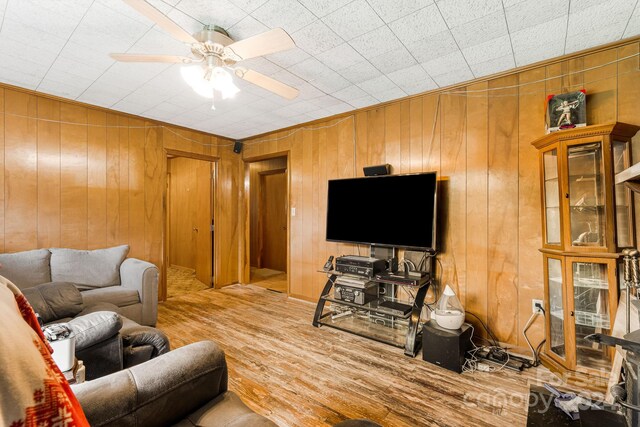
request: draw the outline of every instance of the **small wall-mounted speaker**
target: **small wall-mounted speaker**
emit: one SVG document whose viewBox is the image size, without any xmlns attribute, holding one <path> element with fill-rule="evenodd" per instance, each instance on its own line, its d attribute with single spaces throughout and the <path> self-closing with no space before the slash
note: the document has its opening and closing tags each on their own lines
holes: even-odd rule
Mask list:
<svg viewBox="0 0 640 427">
<path fill-rule="evenodd" d="M 391 165 L 389 164 L 382 164 L 384 165 L 367 166 L 363 168 L 364 174 L 366 176 L 374 176 L 389 175 L 391 172 Z"/>
<path fill-rule="evenodd" d="M 241 153 L 243 146 L 243 142 L 238 140 L 236 140 L 234 146 L 233 151 L 238 154 Z"/>
</svg>

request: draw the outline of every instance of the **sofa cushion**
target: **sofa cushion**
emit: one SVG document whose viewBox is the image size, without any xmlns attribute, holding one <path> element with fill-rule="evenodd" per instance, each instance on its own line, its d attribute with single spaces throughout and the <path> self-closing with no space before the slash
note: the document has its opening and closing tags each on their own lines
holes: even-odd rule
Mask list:
<svg viewBox="0 0 640 427">
<path fill-rule="evenodd" d="M 81 350 L 95 344 L 103 341 L 117 334 L 120 330 L 122 326 L 122 321 L 120 317 L 117 313 L 108 311 L 99 311 L 86 315 L 77 317 L 68 322 L 68 325 L 74 333 L 75 339 L 76 350 Z"/>
<path fill-rule="evenodd" d="M 48 249 L 37 249 L 28 251 L 0 254 L 0 263 L 2 267 L 0 270 L 0 274 L 15 284 L 18 288 L 23 289 L 51 281 L 50 266 L 50 258 L 51 254 Z"/>
<path fill-rule="evenodd" d="M 73 282 L 83 289 L 89 289 L 120 285 L 120 266 L 130 250 L 128 244 L 110 248 L 94 250 L 81 250 L 57 248 L 51 248 L 51 280 Z"/>
<path fill-rule="evenodd" d="M 87 290 L 81 292 L 85 305 L 89 306 L 95 304 L 103 302 L 111 303 L 119 307 L 123 307 L 139 303 L 140 301 L 137 290 L 124 288 L 120 286 L 112 286 L 103 288 Z"/>
<path fill-rule="evenodd" d="M 67 317 L 73 317 L 82 311 L 84 307 L 83 298 L 80 292 L 72 283 L 64 282 L 54 282 L 50 283 L 44 283 L 39 285 L 24 289 L 23 293 L 33 308 L 35 312 L 39 314 L 43 322 L 47 323 Z"/>
</svg>

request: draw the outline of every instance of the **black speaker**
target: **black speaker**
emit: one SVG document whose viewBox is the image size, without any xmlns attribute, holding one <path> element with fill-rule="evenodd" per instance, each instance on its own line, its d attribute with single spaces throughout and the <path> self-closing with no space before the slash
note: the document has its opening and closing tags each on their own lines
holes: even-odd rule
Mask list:
<svg viewBox="0 0 640 427">
<path fill-rule="evenodd" d="M 237 142 L 236 140 L 234 146 L 233 151 L 236 153 L 241 153 L 243 146 L 243 142 L 238 140 Z"/>
<path fill-rule="evenodd" d="M 462 373 L 462 368 L 464 364 L 467 351 L 470 350 L 471 345 L 470 341 L 472 333 L 471 327 L 465 323 L 459 330 L 453 330 L 442 328 L 437 324 L 435 320 L 431 320 L 423 326 L 423 360 L 429 362 L 458 373 Z"/>
<path fill-rule="evenodd" d="M 367 166 L 363 168 L 364 174 L 366 176 L 374 176 L 389 175 L 391 170 L 391 165 L 387 164 L 382 165 L 368 166 Z"/>
</svg>

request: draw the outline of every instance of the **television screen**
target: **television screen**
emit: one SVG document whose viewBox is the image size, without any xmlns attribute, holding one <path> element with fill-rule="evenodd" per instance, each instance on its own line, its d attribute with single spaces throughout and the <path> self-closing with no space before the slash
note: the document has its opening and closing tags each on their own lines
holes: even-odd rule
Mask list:
<svg viewBox="0 0 640 427">
<path fill-rule="evenodd" d="M 343 242 L 435 251 L 436 195 L 436 172 L 415 174 L 376 176 L 360 178 L 329 180 L 328 191 L 326 241 Z"/>
</svg>

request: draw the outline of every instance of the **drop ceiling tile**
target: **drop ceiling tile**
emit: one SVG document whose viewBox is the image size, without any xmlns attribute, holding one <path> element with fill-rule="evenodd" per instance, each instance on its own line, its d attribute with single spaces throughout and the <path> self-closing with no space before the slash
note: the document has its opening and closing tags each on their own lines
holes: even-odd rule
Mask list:
<svg viewBox="0 0 640 427">
<path fill-rule="evenodd" d="M 564 52 L 564 45 L 566 25 L 568 16 L 565 15 L 548 22 L 529 27 L 511 34 L 511 41 L 513 48 L 517 66 L 520 66 L 538 61 L 543 59 L 549 54 L 553 54 L 550 57 L 562 55 Z"/>
<path fill-rule="evenodd" d="M 474 64 L 470 64 L 470 67 L 476 78 L 477 77 L 486 76 L 507 70 L 515 67 L 514 59 L 513 55 L 510 53 L 504 56 L 490 59 L 486 61 Z"/>
<path fill-rule="evenodd" d="M 250 15 L 246 16 L 246 17 L 229 28 L 227 30 L 232 39 L 237 41 L 262 33 L 268 31 L 269 27 L 261 23 Z"/>
<path fill-rule="evenodd" d="M 306 83 L 298 88 L 300 93 L 294 101 L 299 100 L 303 100 L 316 98 L 320 96 L 326 95 L 326 94 L 311 84 L 310 83 Z M 272 95 L 271 100 L 280 104 L 281 105 L 287 105 L 292 101 L 288 101 L 276 95 Z"/>
<path fill-rule="evenodd" d="M 42 32 L 62 38 L 68 38 L 76 27 L 77 23 L 88 9 L 92 2 L 87 0 L 77 1 L 66 1 L 44 2 L 29 0 L 21 0 L 7 3 L 7 15 L 16 21 L 24 23 L 36 28 L 42 33 Z"/>
<path fill-rule="evenodd" d="M 492 40 L 463 49 L 462 52 L 468 64 L 477 64 L 508 55 L 512 55 L 512 49 L 509 34 Z"/>
<path fill-rule="evenodd" d="M 336 105 L 325 108 L 325 109 L 328 113 L 327 116 L 329 116 L 339 114 L 350 111 L 354 109 L 350 104 L 346 103 L 343 103 Z"/>
<path fill-rule="evenodd" d="M 335 73 L 335 72 L 315 58 L 311 57 L 304 61 L 293 66 L 288 68 L 288 70 L 304 80 L 309 81 L 322 75 L 327 75 Z"/>
<path fill-rule="evenodd" d="M 591 46 L 595 46 L 612 42 L 620 39 L 625 26 L 627 23 L 627 19 L 604 27 L 594 28 L 587 32 L 582 34 L 568 35 L 566 40 L 565 53 L 570 53 L 586 49 Z"/>
<path fill-rule="evenodd" d="M 217 25 L 225 29 L 232 26 L 243 19 L 248 13 L 226 0 L 217 0 L 213 1 L 207 0 L 182 0 L 177 4 L 176 8 L 193 18 L 203 23 Z"/>
<path fill-rule="evenodd" d="M 316 17 L 303 6 L 295 0 L 270 0 L 254 11 L 251 15 L 262 23 L 272 28 L 280 27 L 291 34 L 315 21 Z"/>
<path fill-rule="evenodd" d="M 372 94 L 390 90 L 397 86 L 386 76 L 383 75 L 357 84 L 358 86 L 366 92 Z"/>
<path fill-rule="evenodd" d="M 338 71 L 366 60 L 352 47 L 348 43 L 344 43 L 315 56 L 317 59 L 332 69 Z"/>
<path fill-rule="evenodd" d="M 276 64 L 268 60 L 263 57 L 257 57 L 246 60 L 243 60 L 239 65 L 248 69 L 251 69 L 266 75 L 270 76 L 282 70 L 282 68 Z"/>
<path fill-rule="evenodd" d="M 4 51 L 14 56 L 28 56 L 31 62 L 47 65 L 52 62 L 62 49 L 66 42 L 65 39 L 45 33 L 39 32 L 37 28 L 19 22 L 15 20 L 10 16 L 6 16 L 3 22 L 2 35 L 0 42 Z"/>
<path fill-rule="evenodd" d="M 440 33 L 448 29 L 447 25 L 443 19 L 436 5 L 435 4 L 419 10 L 415 13 L 406 16 L 390 23 L 389 26 L 399 39 L 406 44 L 419 40 L 431 35 Z"/>
<path fill-rule="evenodd" d="M 138 12 L 123 1 L 121 0 L 96 0 L 92 6 L 99 5 L 104 6 L 115 12 L 119 13 L 148 27 L 152 27 L 154 23 L 143 15 Z M 161 0 L 148 0 L 152 5 L 165 14 L 172 10 L 173 6 Z"/>
<path fill-rule="evenodd" d="M 343 43 L 344 41 L 326 25 L 321 20 L 317 20 L 291 35 L 297 46 L 310 54 L 314 56 L 333 48 Z"/>
<path fill-rule="evenodd" d="M 466 67 L 459 69 L 453 69 L 443 74 L 439 75 L 432 76 L 433 80 L 439 85 L 437 86 L 443 87 L 466 81 L 472 80 L 474 77 L 471 71 L 468 67 Z"/>
<path fill-rule="evenodd" d="M 332 96 L 342 101 L 349 102 L 354 99 L 362 98 L 369 94 L 356 85 L 351 85 L 343 89 L 332 94 Z"/>
<path fill-rule="evenodd" d="M 41 81 L 36 90 L 39 92 L 45 93 L 69 99 L 75 99 L 85 91 L 86 86 L 75 85 L 73 81 L 61 82 L 45 78 Z"/>
<path fill-rule="evenodd" d="M 132 114 L 139 115 L 147 109 L 145 106 L 125 101 L 120 101 L 112 107 L 117 110 Z"/>
<path fill-rule="evenodd" d="M 47 80 L 51 83 L 60 83 L 74 86 L 80 88 L 85 89 L 91 85 L 94 81 L 96 77 L 92 78 L 86 76 L 82 76 L 81 73 L 73 73 L 64 68 L 58 66 L 54 66 L 49 69 L 43 80 Z"/>
<path fill-rule="evenodd" d="M 170 112 L 162 111 L 155 109 L 150 109 L 152 110 L 147 110 L 143 112 L 144 116 L 153 119 L 161 121 L 169 122 L 170 121 L 175 117 L 175 114 Z"/>
<path fill-rule="evenodd" d="M 417 64 L 416 60 L 403 45 L 400 49 L 385 53 L 372 58 L 369 60 L 373 65 L 384 74 L 391 73 L 400 69 L 408 67 Z"/>
<path fill-rule="evenodd" d="M 131 92 L 127 89 L 106 84 L 94 84 L 85 90 L 77 99 L 79 101 L 101 106 L 110 107 L 112 106 Z"/>
<path fill-rule="evenodd" d="M 344 100 L 339 98 L 335 95 L 345 90 L 345 89 L 341 90 L 331 95 L 326 95 L 311 99 L 308 102 L 314 105 L 320 109 L 329 107 L 341 104 Z"/>
<path fill-rule="evenodd" d="M 0 53 L 0 81 L 6 83 L 30 89 L 35 89 L 46 73 L 46 69 L 39 65 L 20 58 L 15 57 Z"/>
<path fill-rule="evenodd" d="M 387 23 L 394 21 L 400 18 L 413 13 L 420 9 L 433 4 L 434 0 L 397 0 L 393 1 L 385 0 L 369 0 L 369 2 L 378 15 Z"/>
<path fill-rule="evenodd" d="M 397 85 L 401 89 L 408 94 L 415 94 L 431 90 L 438 87 L 431 77 L 428 74 L 421 65 L 417 64 L 410 67 L 396 71 L 386 76 Z"/>
<path fill-rule="evenodd" d="M 369 95 L 367 95 L 367 96 L 349 101 L 349 104 L 353 106 L 355 108 L 363 108 L 379 103 L 379 101 L 375 98 Z"/>
<path fill-rule="evenodd" d="M 610 0 L 571 0 L 570 12 L 571 14 L 580 12 L 586 9 L 606 3 L 610 2 Z"/>
<path fill-rule="evenodd" d="M 347 41 L 373 30 L 385 24 L 365 0 L 356 0 L 324 17 L 323 21 L 340 36 Z"/>
<path fill-rule="evenodd" d="M 39 64 L 46 68 L 50 64 L 55 60 L 60 49 L 52 51 L 44 50 L 36 46 L 26 44 L 22 41 L 17 40 L 6 37 L 0 38 L 0 52 L 10 56 L 18 56 L 26 58 L 31 62 Z"/>
<path fill-rule="evenodd" d="M 268 1 L 266 0 L 231 0 L 234 4 L 245 11 L 245 12 L 250 13 L 252 12 Z"/>
<path fill-rule="evenodd" d="M 305 84 L 305 80 L 302 79 L 286 70 L 282 69 L 281 70 L 273 74 L 271 77 L 281 82 L 293 87 L 299 87 Z"/>
<path fill-rule="evenodd" d="M 265 56 L 264 58 L 268 59 L 274 63 L 284 68 L 287 68 L 299 63 L 309 58 L 310 55 L 299 48 L 295 48 L 285 51 L 276 53 Z"/>
<path fill-rule="evenodd" d="M 459 49 L 450 31 L 447 30 L 440 33 L 434 34 L 420 40 L 407 44 L 406 46 L 409 51 L 414 57 L 420 63 L 429 61 L 451 53 Z"/>
<path fill-rule="evenodd" d="M 429 75 L 434 76 L 443 74 L 451 70 L 458 70 L 466 68 L 468 69 L 467 63 L 464 58 L 461 52 L 458 51 L 427 62 L 422 64 L 425 70 Z"/>
<path fill-rule="evenodd" d="M 188 33 L 193 34 L 202 30 L 204 25 L 209 24 L 209 22 L 202 22 L 194 18 L 182 11 L 174 8 L 170 10 L 166 15 Z"/>
<path fill-rule="evenodd" d="M 475 20 L 479 17 L 483 17 L 498 12 L 502 13 L 502 4 L 501 0 L 442 0 L 437 2 L 438 7 L 449 27 L 453 28 Z"/>
<path fill-rule="evenodd" d="M 373 94 L 374 97 L 380 102 L 385 102 L 401 98 L 407 96 L 405 92 L 401 89 L 397 87 L 391 89 Z"/>
<path fill-rule="evenodd" d="M 509 31 L 514 32 L 533 26 L 556 19 L 559 16 L 568 14 L 570 0 L 537 0 L 535 1 L 526 1 L 518 3 L 510 7 L 506 7 L 505 10 Z"/>
<path fill-rule="evenodd" d="M 503 12 L 498 12 L 478 19 L 457 27 L 450 29 L 453 35 L 460 48 L 463 49 L 507 34 L 508 30 Z"/>
<path fill-rule="evenodd" d="M 377 56 L 384 53 L 401 49 L 403 45 L 393 32 L 385 25 L 374 30 L 350 40 L 349 43 L 354 49 L 367 59 Z"/>
<path fill-rule="evenodd" d="M 299 101 L 283 107 L 282 107 L 276 111 L 281 114 L 285 117 L 293 116 L 304 113 L 309 111 L 313 111 L 317 109 L 317 106 L 307 101 Z"/>
<path fill-rule="evenodd" d="M 187 46 L 168 35 L 163 31 L 154 28 L 146 33 L 130 48 L 129 53 L 157 54 L 178 55 L 190 55 L 191 53 Z"/>
<path fill-rule="evenodd" d="M 360 83 L 380 76 L 381 72 L 370 63 L 367 60 L 362 62 L 358 63 L 341 70 L 340 69 L 340 74 L 352 83 Z"/>
<path fill-rule="evenodd" d="M 320 75 L 318 78 L 314 78 L 308 82 L 320 90 L 325 93 L 331 93 L 342 89 L 350 85 L 351 83 L 343 77 L 337 73 L 333 71 L 329 73 Z"/>
<path fill-rule="evenodd" d="M 309 10 L 313 13 L 318 17 L 322 17 L 346 5 L 353 0 L 297 0 L 302 4 Z"/>
<path fill-rule="evenodd" d="M 590 40 L 597 42 L 596 39 L 588 35 L 592 30 L 614 25 L 619 26 L 621 21 L 625 21 L 620 30 L 620 36 L 621 36 L 627 21 L 633 12 L 637 0 L 618 0 L 599 4 L 583 9 L 579 9 L 573 12 L 573 5 L 567 29 L 567 34 L 569 38 L 582 34 L 586 34 Z M 613 34 L 611 27 L 609 30 L 603 30 L 602 33 Z"/>
<path fill-rule="evenodd" d="M 623 38 L 633 37 L 640 34 L 640 8 L 636 8 L 636 12 L 630 19 L 624 34 Z"/>
</svg>

